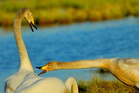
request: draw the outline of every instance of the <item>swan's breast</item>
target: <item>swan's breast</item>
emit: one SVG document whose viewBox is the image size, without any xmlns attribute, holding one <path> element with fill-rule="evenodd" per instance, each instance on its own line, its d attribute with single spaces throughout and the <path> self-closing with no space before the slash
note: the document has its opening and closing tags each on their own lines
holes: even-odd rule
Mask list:
<svg viewBox="0 0 139 93">
<path fill-rule="evenodd" d="M 134 85 L 139 82 L 139 60 L 138 59 L 126 58 L 124 59 L 119 59 L 115 60 L 113 67 L 111 70 L 112 74 L 116 76 L 118 79 L 127 84 L 132 86 L 136 86 Z"/>
</svg>

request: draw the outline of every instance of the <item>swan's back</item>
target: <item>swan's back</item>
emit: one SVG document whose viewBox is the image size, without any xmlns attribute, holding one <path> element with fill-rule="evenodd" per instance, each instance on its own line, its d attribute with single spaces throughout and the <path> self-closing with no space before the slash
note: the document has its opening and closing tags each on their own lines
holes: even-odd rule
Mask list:
<svg viewBox="0 0 139 93">
<path fill-rule="evenodd" d="M 53 77 L 45 78 L 37 77 L 39 78 L 34 77 L 36 78 L 32 78 L 27 80 L 23 82 L 15 92 L 16 93 L 69 93 L 67 92 L 65 91 L 67 90 L 65 85 L 60 79 Z"/>
</svg>

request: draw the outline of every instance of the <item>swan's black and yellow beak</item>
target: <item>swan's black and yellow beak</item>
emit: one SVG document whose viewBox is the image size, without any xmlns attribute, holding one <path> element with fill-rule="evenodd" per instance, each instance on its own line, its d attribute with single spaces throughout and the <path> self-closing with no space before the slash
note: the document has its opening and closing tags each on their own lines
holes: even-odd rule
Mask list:
<svg viewBox="0 0 139 93">
<path fill-rule="evenodd" d="M 38 76 L 47 72 L 48 65 L 47 65 L 40 67 L 35 67 L 42 70 L 44 70 L 38 74 Z"/>
<path fill-rule="evenodd" d="M 47 72 L 48 71 L 44 70 L 38 74 L 38 76 Z"/>
<path fill-rule="evenodd" d="M 32 31 L 33 32 L 34 32 L 33 27 L 37 30 L 37 28 L 35 24 L 33 23 L 35 22 L 29 22 L 30 27 Z"/>
</svg>

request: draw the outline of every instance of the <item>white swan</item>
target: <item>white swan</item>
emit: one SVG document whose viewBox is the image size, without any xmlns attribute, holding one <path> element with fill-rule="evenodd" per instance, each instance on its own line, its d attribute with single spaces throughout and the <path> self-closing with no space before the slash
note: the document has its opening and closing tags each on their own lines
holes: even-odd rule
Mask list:
<svg viewBox="0 0 139 93">
<path fill-rule="evenodd" d="M 14 21 L 13 25 L 14 29 L 14 34 L 16 42 L 19 52 L 20 62 L 20 66 L 18 72 L 17 72 L 11 76 L 6 79 L 5 86 L 5 93 L 69 93 L 71 92 L 71 88 L 73 89 L 73 93 L 78 93 L 78 87 L 76 82 L 74 78 L 68 78 L 65 84 L 59 79 L 57 78 L 52 77 L 48 78 L 43 78 L 39 77 L 35 74 L 33 70 L 32 65 L 28 56 L 28 54 L 26 48 L 22 39 L 22 35 L 20 30 L 21 26 L 21 22 L 24 17 L 29 23 L 32 30 L 33 31 L 32 25 L 33 26 L 36 28 L 36 26 L 34 24 L 34 20 L 32 14 L 29 9 L 25 8 L 20 10 L 19 10 L 16 15 Z"/>
<path fill-rule="evenodd" d="M 136 88 L 136 91 L 138 91 L 139 87 L 139 59 L 127 58 L 113 58 L 109 59 L 103 59 L 87 60 L 83 60 L 71 62 L 55 62 L 57 61 L 50 62 L 47 64 L 41 67 L 36 67 L 45 71 L 39 74 L 42 74 L 48 71 L 52 71 L 62 69 L 75 69 L 90 68 L 97 67 L 101 68 L 105 68 L 109 70 L 114 76 L 124 83 L 128 85 Z"/>
</svg>

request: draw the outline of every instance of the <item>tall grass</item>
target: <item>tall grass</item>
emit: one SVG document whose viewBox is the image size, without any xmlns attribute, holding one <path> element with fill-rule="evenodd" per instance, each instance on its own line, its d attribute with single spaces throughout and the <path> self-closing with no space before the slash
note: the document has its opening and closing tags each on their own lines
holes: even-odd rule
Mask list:
<svg viewBox="0 0 139 93">
<path fill-rule="evenodd" d="M 78 83 L 79 87 L 79 93 L 135 93 L 135 92 L 134 88 L 128 86 L 116 80 L 109 81 L 103 80 L 101 80 L 97 77 L 93 78 L 91 79 L 93 80 L 87 81 L 80 80 Z"/>
<path fill-rule="evenodd" d="M 11 25 L 12 23 L 12 21 L 16 12 L 17 11 L 22 8 L 28 8 L 33 12 L 35 19 L 35 20 L 39 25 L 43 25 L 57 23 L 63 24 L 64 23 L 80 22 L 85 21 L 96 21 L 109 20 L 119 18 L 121 18 L 132 15 L 133 16 L 139 16 L 139 0 L 38 0 L 1 0 L 0 3 L 0 8 L 1 14 L 0 21 L 0 25 L 7 26 Z"/>
</svg>

